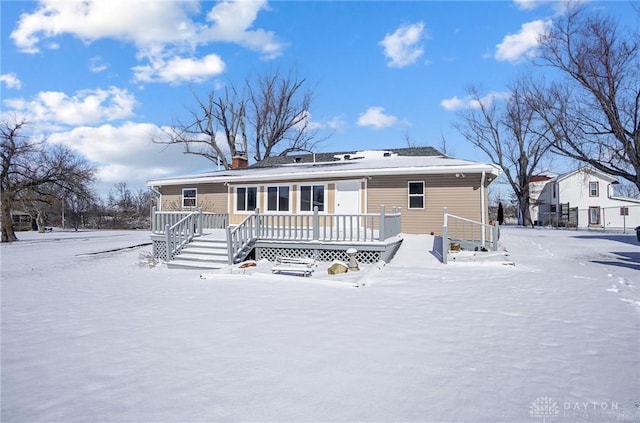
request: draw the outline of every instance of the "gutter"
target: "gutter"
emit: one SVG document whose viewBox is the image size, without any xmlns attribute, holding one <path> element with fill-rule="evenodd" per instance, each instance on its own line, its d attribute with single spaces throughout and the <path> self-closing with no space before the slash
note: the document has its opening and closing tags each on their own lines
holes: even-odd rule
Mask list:
<svg viewBox="0 0 640 423">
<path fill-rule="evenodd" d="M 403 167 L 401 168 L 396 167 L 390 168 L 360 168 L 340 171 L 332 170 L 319 172 L 297 173 L 294 175 L 299 179 L 315 179 L 345 177 L 362 177 L 363 175 L 372 176 L 426 174 L 453 174 L 462 172 L 473 173 L 482 172 L 483 176 L 488 172 L 497 178 L 500 174 L 500 170 L 491 165 L 456 165 L 454 166 Z M 238 176 L 224 175 L 217 176 L 215 175 L 183 177 L 174 179 L 152 180 L 147 182 L 147 186 L 164 185 L 180 185 L 192 183 L 211 183 L 256 181 L 268 181 L 291 180 L 294 173 L 290 172 L 282 173 L 269 173 L 258 175 L 253 175 L 249 172 L 244 172 Z"/>
<path fill-rule="evenodd" d="M 481 196 L 481 223 L 486 225 L 485 196 L 485 190 L 486 190 L 485 186 L 486 172 L 482 170 L 480 192 Z M 486 237 L 484 226 L 483 226 L 481 232 L 481 241 L 483 246 L 485 245 Z"/>
</svg>

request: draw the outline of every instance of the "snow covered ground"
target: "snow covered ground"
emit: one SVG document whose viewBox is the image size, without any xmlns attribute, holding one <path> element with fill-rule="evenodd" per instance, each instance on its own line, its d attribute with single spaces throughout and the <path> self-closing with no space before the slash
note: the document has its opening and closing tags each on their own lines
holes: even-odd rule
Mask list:
<svg viewBox="0 0 640 423">
<path fill-rule="evenodd" d="M 144 257 L 151 246 L 125 248 L 150 242 L 147 232 L 104 231 L 88 232 L 19 233 L 20 242 L 1 246 L 2 281 L 1 422 L 217 422 L 221 421 L 320 422 L 418 421 L 425 422 L 640 422 L 640 246 L 632 235 L 512 228 L 503 228 L 501 241 L 515 267 L 494 261 L 441 265 L 432 255 L 433 237 L 408 236 L 393 262 L 383 267 L 363 266 L 362 272 L 330 277 L 321 267 L 309 278 L 272 274 L 264 263 L 244 274 L 225 272 L 203 280 L 196 271 L 150 267 Z M 367 283 L 363 288 L 352 287 L 358 281 Z"/>
</svg>

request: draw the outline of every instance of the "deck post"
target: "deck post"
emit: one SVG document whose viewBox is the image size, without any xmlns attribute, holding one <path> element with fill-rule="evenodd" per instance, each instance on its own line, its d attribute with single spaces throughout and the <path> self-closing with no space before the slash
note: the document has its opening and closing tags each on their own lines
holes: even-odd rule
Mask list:
<svg viewBox="0 0 640 423">
<path fill-rule="evenodd" d="M 442 260 L 443 264 L 447 264 L 448 250 L 448 216 L 447 209 L 445 206 L 443 209 L 443 219 L 442 242 L 442 247 L 441 245 L 442 253 L 441 251 L 442 256 Z"/>
<path fill-rule="evenodd" d="M 157 225 L 156 224 L 156 207 L 154 204 L 151 209 L 151 221 L 152 229 L 151 227 L 152 233 L 155 233 Z"/>
<path fill-rule="evenodd" d="M 166 250 L 166 262 L 168 262 L 171 260 L 172 252 L 171 242 L 170 229 L 170 225 L 166 223 L 165 230 Z"/>
<path fill-rule="evenodd" d="M 198 215 L 198 229 L 199 227 L 198 235 L 201 236 L 203 235 L 203 211 L 201 206 L 198 210 L 199 214 Z"/>
<path fill-rule="evenodd" d="M 231 226 L 227 226 L 226 228 L 227 244 L 228 260 L 228 264 L 233 264 L 234 245 L 233 245 L 231 233 Z"/>
<path fill-rule="evenodd" d="M 255 238 L 259 238 L 260 236 L 260 221 L 259 208 L 256 208 L 255 211 L 255 232 L 254 236 Z"/>
<path fill-rule="evenodd" d="M 315 241 L 319 240 L 319 234 L 320 230 L 319 225 L 319 213 L 318 206 L 314 206 L 313 223 L 313 240 Z"/>
<path fill-rule="evenodd" d="M 385 229 L 385 206 L 381 205 L 380 209 L 379 228 L 379 235 L 378 239 L 383 242 L 386 238 Z"/>
</svg>

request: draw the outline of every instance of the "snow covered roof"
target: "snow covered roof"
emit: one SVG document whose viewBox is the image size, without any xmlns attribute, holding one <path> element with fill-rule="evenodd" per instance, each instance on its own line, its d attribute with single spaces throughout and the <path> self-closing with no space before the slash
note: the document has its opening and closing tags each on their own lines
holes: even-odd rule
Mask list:
<svg viewBox="0 0 640 423">
<path fill-rule="evenodd" d="M 253 181 L 278 181 L 308 178 L 353 177 L 390 175 L 433 174 L 482 173 L 493 175 L 493 179 L 502 173 L 496 165 L 451 158 L 442 155 L 404 156 L 388 151 L 375 150 L 375 153 L 371 151 L 356 152 L 346 157 L 329 161 L 319 161 L 317 156 L 315 162 L 297 162 L 293 161 L 286 164 L 277 164 L 269 166 L 252 166 L 241 169 L 224 170 L 148 181 L 146 186 L 156 186 L 179 185 L 190 183 L 211 183 Z M 327 154 L 338 155 L 335 153 L 322 153 Z"/>
<path fill-rule="evenodd" d="M 589 166 L 584 166 L 576 170 L 559 175 L 552 180 L 555 182 L 559 182 L 577 174 L 582 173 L 588 173 L 600 178 L 608 181 L 612 183 L 618 183 L 617 179 L 610 175 Z"/>
</svg>

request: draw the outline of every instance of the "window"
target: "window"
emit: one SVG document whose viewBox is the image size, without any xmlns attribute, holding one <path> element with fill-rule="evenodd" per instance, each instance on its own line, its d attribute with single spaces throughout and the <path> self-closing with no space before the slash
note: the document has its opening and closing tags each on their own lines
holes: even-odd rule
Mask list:
<svg viewBox="0 0 640 423">
<path fill-rule="evenodd" d="M 589 196 L 592 197 L 598 197 L 599 195 L 599 186 L 598 182 L 589 182 Z"/>
<path fill-rule="evenodd" d="M 183 189 L 182 190 L 182 206 L 183 208 L 192 207 L 196 207 L 197 201 L 197 189 L 195 188 L 185 188 Z"/>
<path fill-rule="evenodd" d="M 424 209 L 424 181 L 417 182 L 408 182 L 408 209 Z"/>
<path fill-rule="evenodd" d="M 599 225 L 600 223 L 600 208 L 598 207 L 589 207 L 589 224 L 592 225 Z"/>
<path fill-rule="evenodd" d="M 267 188 L 267 211 L 276 211 L 285 212 L 289 211 L 289 194 L 290 190 L 288 186 L 272 186 Z"/>
<path fill-rule="evenodd" d="M 550 212 L 553 213 L 557 213 L 557 205 L 553 204 L 554 205 L 550 205 Z"/>
<path fill-rule="evenodd" d="M 629 208 L 625 206 L 621 207 L 620 208 L 620 215 L 623 216 L 628 216 L 629 214 Z"/>
<path fill-rule="evenodd" d="M 250 212 L 254 211 L 257 207 L 257 187 L 237 187 L 236 190 L 236 211 L 246 211 Z"/>
<path fill-rule="evenodd" d="M 557 184 L 554 183 L 552 186 L 552 198 L 556 199 L 557 188 Z"/>
<path fill-rule="evenodd" d="M 318 211 L 325 211 L 325 197 L 324 193 L 325 189 L 324 185 L 308 185 L 306 186 L 300 186 L 300 211 L 305 211 L 309 212 L 314 210 L 314 207 L 318 207 Z"/>
</svg>

